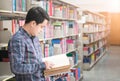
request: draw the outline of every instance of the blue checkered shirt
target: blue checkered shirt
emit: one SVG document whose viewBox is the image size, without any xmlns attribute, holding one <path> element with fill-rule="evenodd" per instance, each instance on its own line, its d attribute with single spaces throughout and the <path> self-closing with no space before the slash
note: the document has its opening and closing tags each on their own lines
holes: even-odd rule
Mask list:
<svg viewBox="0 0 120 81">
<path fill-rule="evenodd" d="M 10 61 L 11 70 L 15 75 L 16 81 L 45 81 L 43 74 L 43 72 L 45 69 L 46 68 L 44 62 L 42 62 L 42 53 L 39 40 L 37 37 L 31 37 L 21 26 L 17 33 L 15 34 L 14 34 L 12 38 L 10 40 L 8 45 L 8 49 Z"/>
</svg>

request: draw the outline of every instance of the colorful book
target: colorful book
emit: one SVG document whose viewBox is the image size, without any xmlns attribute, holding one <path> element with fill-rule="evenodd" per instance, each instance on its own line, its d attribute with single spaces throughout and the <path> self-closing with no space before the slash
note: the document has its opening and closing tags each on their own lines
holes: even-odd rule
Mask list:
<svg viewBox="0 0 120 81">
<path fill-rule="evenodd" d="M 27 9 L 26 8 L 26 4 L 27 6 L 26 0 L 22 0 L 22 11 L 24 11 L 24 13 Z"/>
</svg>

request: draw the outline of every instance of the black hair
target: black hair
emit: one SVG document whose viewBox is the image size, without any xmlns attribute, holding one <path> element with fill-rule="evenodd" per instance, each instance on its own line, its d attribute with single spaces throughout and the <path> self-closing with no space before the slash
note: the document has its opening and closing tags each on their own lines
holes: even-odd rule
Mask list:
<svg viewBox="0 0 120 81">
<path fill-rule="evenodd" d="M 48 14 L 43 8 L 39 7 L 32 7 L 28 12 L 26 16 L 25 24 L 26 24 L 32 21 L 35 21 L 36 23 L 37 24 L 42 23 L 46 18 L 49 22 L 49 15 Z"/>
</svg>

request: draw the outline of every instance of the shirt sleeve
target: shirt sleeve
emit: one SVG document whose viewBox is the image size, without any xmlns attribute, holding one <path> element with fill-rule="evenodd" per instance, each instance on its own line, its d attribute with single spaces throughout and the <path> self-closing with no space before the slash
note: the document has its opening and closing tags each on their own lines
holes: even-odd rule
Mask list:
<svg viewBox="0 0 120 81">
<path fill-rule="evenodd" d="M 45 70 L 46 68 L 46 66 L 44 62 L 42 62 L 39 64 L 39 68 L 42 70 Z"/>
<path fill-rule="evenodd" d="M 15 40 L 11 40 L 8 45 L 8 50 L 10 59 L 11 71 L 15 74 L 32 74 L 36 72 L 41 69 L 42 70 L 44 70 L 45 66 L 46 65 L 42 62 L 39 64 L 35 63 L 37 62 L 33 63 L 25 63 L 24 60 L 25 49 L 25 45 L 23 41 L 19 39 L 13 39 Z"/>
</svg>

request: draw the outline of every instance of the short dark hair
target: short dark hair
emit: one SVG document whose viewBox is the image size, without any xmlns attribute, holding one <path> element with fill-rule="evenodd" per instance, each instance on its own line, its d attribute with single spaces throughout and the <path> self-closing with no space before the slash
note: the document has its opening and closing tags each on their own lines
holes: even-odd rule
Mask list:
<svg viewBox="0 0 120 81">
<path fill-rule="evenodd" d="M 47 19 L 49 22 L 49 15 L 48 14 L 43 8 L 39 7 L 32 7 L 28 12 L 26 16 L 25 24 L 30 23 L 28 22 L 35 21 L 37 25 L 38 24 L 41 23 L 45 20 L 43 19 Z"/>
</svg>

